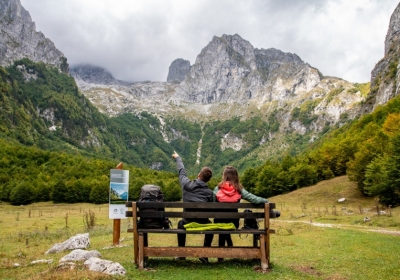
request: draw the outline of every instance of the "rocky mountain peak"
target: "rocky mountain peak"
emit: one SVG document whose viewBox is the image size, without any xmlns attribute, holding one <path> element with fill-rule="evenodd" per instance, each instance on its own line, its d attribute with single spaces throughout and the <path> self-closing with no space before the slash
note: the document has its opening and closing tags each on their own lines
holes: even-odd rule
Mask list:
<svg viewBox="0 0 400 280">
<path fill-rule="evenodd" d="M 81 79 L 87 83 L 108 85 L 116 82 L 116 80 L 112 74 L 103 68 L 96 66 L 88 64 L 82 64 L 71 67 L 70 74 L 76 79 Z"/>
<path fill-rule="evenodd" d="M 190 62 L 181 58 L 178 58 L 172 62 L 169 68 L 169 72 L 167 78 L 167 82 L 179 82 L 183 81 L 187 74 L 190 70 Z"/>
<path fill-rule="evenodd" d="M 43 62 L 57 67 L 62 71 L 67 73 L 69 70 L 67 60 L 62 52 L 57 49 L 52 41 L 46 38 L 41 32 L 37 32 L 35 24 L 32 20 L 29 12 L 24 9 L 19 0 L 2 0 L 0 3 L 0 66 L 7 66 L 11 64 L 15 61 L 24 58 L 28 58 L 35 62 Z"/>
<path fill-rule="evenodd" d="M 224 35 L 220 37 L 215 36 L 197 57 L 185 79 L 181 84 L 172 100 L 174 102 L 182 101 L 206 104 L 218 102 L 227 103 L 245 103 L 251 100 L 258 100 L 262 103 L 289 98 L 290 95 L 295 95 L 301 91 L 309 91 L 319 83 L 322 77 L 318 70 L 305 63 L 295 54 L 287 53 L 274 49 L 256 49 L 247 41 L 236 35 Z"/>
<path fill-rule="evenodd" d="M 81 64 L 72 66 L 69 74 L 74 78 L 77 83 L 79 87 L 86 87 L 90 85 L 101 86 L 118 86 L 129 87 L 132 83 L 130 82 L 119 80 L 114 77 L 109 71 L 101 67 L 89 64 Z"/>
</svg>

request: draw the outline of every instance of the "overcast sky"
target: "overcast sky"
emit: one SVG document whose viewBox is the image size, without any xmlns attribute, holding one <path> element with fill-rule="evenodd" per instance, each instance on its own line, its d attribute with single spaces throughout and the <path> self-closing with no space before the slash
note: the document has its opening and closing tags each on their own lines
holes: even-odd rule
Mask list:
<svg viewBox="0 0 400 280">
<path fill-rule="evenodd" d="M 169 66 L 174 59 L 179 58 L 189 60 L 192 65 L 200 52 L 211 40 L 213 36 L 231 35 L 238 34 L 257 48 L 275 48 L 286 52 L 295 53 L 304 61 L 317 68 L 326 76 L 336 76 L 352 82 L 370 82 L 370 74 L 375 64 L 384 56 L 384 42 L 391 15 L 399 2 L 395 0 L 197 0 L 27 0 L 21 0 L 22 5 L 29 11 L 38 31 L 42 32 L 55 43 L 56 47 L 63 52 L 72 66 L 81 63 L 89 63 L 105 68 L 118 79 L 129 81 L 166 81 Z"/>
</svg>

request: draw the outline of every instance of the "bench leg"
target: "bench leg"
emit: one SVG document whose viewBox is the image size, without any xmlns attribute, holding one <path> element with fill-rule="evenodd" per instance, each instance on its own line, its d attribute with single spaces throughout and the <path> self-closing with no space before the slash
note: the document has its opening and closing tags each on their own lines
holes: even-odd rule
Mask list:
<svg viewBox="0 0 400 280">
<path fill-rule="evenodd" d="M 270 234 L 268 229 L 266 236 L 265 234 L 266 251 L 266 258 L 268 266 L 269 268 L 270 264 Z"/>
<path fill-rule="evenodd" d="M 267 258 L 267 254 L 266 250 L 267 248 L 265 240 L 265 236 L 266 235 L 262 234 L 260 236 L 260 241 L 261 259 L 261 268 L 264 272 L 265 271 L 268 269 L 269 265 L 269 261 Z"/>
<path fill-rule="evenodd" d="M 138 244 L 139 240 L 138 236 L 138 232 L 137 231 L 134 235 L 134 262 L 137 266 L 138 264 Z"/>
<path fill-rule="evenodd" d="M 143 257 L 144 249 L 144 238 L 143 233 L 139 233 L 139 242 L 138 250 L 139 248 L 138 260 L 138 265 L 139 269 L 143 270 L 144 268 L 144 255 Z"/>
<path fill-rule="evenodd" d="M 134 250 L 134 262 L 137 266 L 138 264 L 138 226 L 137 215 L 137 211 L 136 202 L 133 202 L 132 204 L 132 208 L 133 226 L 133 232 Z"/>
</svg>

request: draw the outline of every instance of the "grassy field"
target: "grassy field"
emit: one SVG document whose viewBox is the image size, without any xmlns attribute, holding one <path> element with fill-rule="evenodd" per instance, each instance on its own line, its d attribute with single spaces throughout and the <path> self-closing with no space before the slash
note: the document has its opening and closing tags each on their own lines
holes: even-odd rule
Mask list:
<svg viewBox="0 0 400 280">
<path fill-rule="evenodd" d="M 198 260 L 176 261 L 171 258 L 158 259 L 150 258 L 147 264 L 150 269 L 143 271 L 137 270 L 133 263 L 133 235 L 127 232 L 133 221 L 128 219 L 121 221 L 121 238 L 120 247 L 112 247 L 113 222 L 108 219 L 108 205 L 39 203 L 25 206 L 12 206 L 6 203 L 0 203 L 0 279 L 192 279 L 364 279 L 398 279 L 400 274 L 400 208 L 386 209 L 379 206 L 375 199 L 362 197 L 354 184 L 348 181 L 347 177 L 341 177 L 310 187 L 301 189 L 288 194 L 270 198 L 281 212 L 281 217 L 271 221 L 271 227 L 277 231 L 271 238 L 271 270 L 266 273 L 260 273 L 258 261 L 233 259 L 220 263 L 215 259 L 211 259 L 209 264 L 203 264 Z M 64 241 L 75 234 L 89 232 L 91 244 L 89 250 L 98 250 L 104 259 L 119 262 L 127 271 L 126 277 L 112 277 L 88 271 L 80 264 L 70 271 L 57 268 L 59 259 L 69 252 L 48 255 L 44 254 L 53 245 Z M 176 245 L 176 236 L 149 235 L 150 245 L 165 244 Z M 87 231 L 84 219 L 89 212 L 96 218 L 96 224 L 93 229 Z M 235 244 L 250 245 L 252 241 L 249 237 L 233 236 Z M 202 236 L 188 235 L 188 244 L 198 245 L 202 243 Z M 31 265 L 32 260 L 53 259 L 52 264 L 41 264 Z M 339 198 L 345 198 L 344 202 L 338 203 Z M 173 226 L 176 227 L 177 221 L 173 219 Z M 380 216 L 376 214 L 378 210 L 383 212 Z M 213 245 L 217 243 L 216 236 Z M 367 216 L 369 221 L 364 221 Z"/>
</svg>

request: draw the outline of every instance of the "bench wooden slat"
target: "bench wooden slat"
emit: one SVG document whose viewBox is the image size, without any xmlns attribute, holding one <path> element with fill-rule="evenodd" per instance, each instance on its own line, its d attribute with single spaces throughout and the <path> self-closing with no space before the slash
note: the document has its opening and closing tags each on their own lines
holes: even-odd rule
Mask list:
<svg viewBox="0 0 400 280">
<path fill-rule="evenodd" d="M 147 212 L 138 212 L 137 217 L 150 218 L 162 218 L 166 217 L 173 218 L 211 218 L 228 218 L 232 219 L 241 218 L 264 218 L 264 213 L 246 213 L 240 212 L 242 213 L 232 212 L 215 212 L 211 214 L 208 212 L 172 212 L 152 211 Z M 127 212 L 125 217 L 132 217 L 132 213 Z"/>
<path fill-rule="evenodd" d="M 263 229 L 240 229 L 228 231 L 224 230 L 213 230 L 193 231 L 192 230 L 188 231 L 183 229 L 138 229 L 138 232 L 149 233 L 159 233 L 176 234 L 180 233 L 185 234 L 265 234 L 265 230 Z"/>
<path fill-rule="evenodd" d="M 230 203 L 208 202 L 195 202 L 197 203 L 189 202 L 136 202 L 137 207 L 144 209 L 147 208 L 180 208 L 203 209 L 208 209 L 211 211 L 217 211 L 220 209 L 247 209 L 245 208 L 252 209 L 264 209 L 264 203 L 259 204 L 245 203 Z M 126 204 L 127 207 L 132 207 L 132 201 L 128 201 Z M 269 203 L 271 209 L 275 209 L 275 203 Z"/>
<path fill-rule="evenodd" d="M 260 249 L 256 247 L 144 247 L 144 255 L 152 257 L 192 257 L 197 258 L 206 256 L 213 258 L 239 258 L 260 259 Z"/>
<path fill-rule="evenodd" d="M 138 232 L 151 233 L 157 233 L 176 234 L 180 233 L 185 234 L 215 234 L 224 234 L 228 232 L 224 231 L 191 231 L 189 232 L 185 230 L 181 229 L 138 229 Z M 230 231 L 229 234 L 262 234 L 266 233 L 264 229 L 259 230 L 253 229 L 239 229 L 235 231 Z M 275 233 L 275 229 L 270 229 L 267 231 L 271 234 Z M 126 231 L 129 232 L 133 232 L 135 231 L 131 228 Z"/>
</svg>

